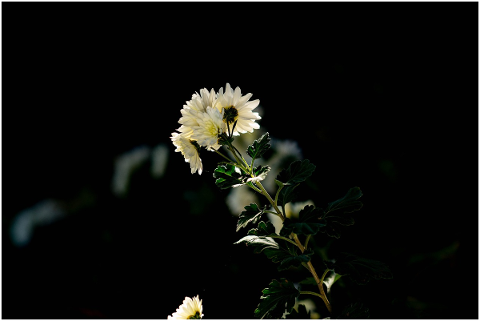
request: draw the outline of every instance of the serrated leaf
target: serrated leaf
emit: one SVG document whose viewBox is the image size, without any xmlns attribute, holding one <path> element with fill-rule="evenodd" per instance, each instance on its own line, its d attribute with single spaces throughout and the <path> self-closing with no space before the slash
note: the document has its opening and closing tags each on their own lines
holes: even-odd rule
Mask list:
<svg viewBox="0 0 480 321">
<path fill-rule="evenodd" d="M 294 189 L 300 184 L 292 185 L 288 184 L 290 185 L 285 185 L 285 187 L 281 190 L 280 191 L 278 198 L 278 204 L 284 208 L 285 208 L 285 204 L 286 204 L 292 201 L 296 196 L 296 192 L 295 194 Z"/>
<path fill-rule="evenodd" d="M 299 320 L 301 319 L 305 320 L 306 319 L 310 319 L 310 312 L 308 311 L 307 310 L 305 305 L 303 304 L 299 304 L 297 308 L 298 310 L 298 311 L 295 309 L 294 308 L 290 314 L 286 315 L 285 319 L 295 319 Z"/>
<path fill-rule="evenodd" d="M 296 267 L 304 263 L 309 262 L 313 253 L 312 249 L 298 255 L 296 246 L 290 243 L 283 240 L 278 240 L 279 248 L 267 248 L 264 250 L 264 254 L 275 263 L 279 263 L 279 266 L 276 268 L 280 271 L 286 270 L 291 267 Z"/>
<path fill-rule="evenodd" d="M 274 278 L 267 289 L 266 287 L 262 292 L 261 301 L 254 312 L 254 316 L 261 319 L 270 317 L 273 318 L 281 318 L 284 312 L 291 313 L 295 304 L 295 298 L 299 296 L 299 291 L 294 286 L 292 282 L 290 282 L 284 278 L 281 278 L 279 282 Z"/>
<path fill-rule="evenodd" d="M 330 273 L 330 275 L 324 279 L 323 283 L 326 285 L 327 289 L 327 293 L 329 293 L 331 288 L 336 281 L 337 283 L 338 279 L 340 279 L 342 275 L 338 274 L 334 272 L 332 273 Z"/>
<path fill-rule="evenodd" d="M 237 187 L 245 184 L 248 178 L 240 169 L 240 173 L 236 171 L 236 167 L 230 164 L 224 164 L 226 165 L 221 165 L 216 168 L 213 175 L 216 179 L 215 184 L 222 189 L 226 189 L 232 187 Z"/>
<path fill-rule="evenodd" d="M 335 211 L 340 210 L 345 213 L 350 213 L 354 211 L 358 211 L 363 205 L 358 199 L 363 195 L 359 187 L 354 187 L 349 189 L 349 190 L 345 196 L 335 201 L 328 204 L 325 212 L 327 213 Z"/>
<path fill-rule="evenodd" d="M 306 205 L 299 213 L 299 219 L 291 219 L 287 218 L 283 223 L 283 226 L 280 232 L 280 235 L 287 236 L 291 234 L 292 232 L 298 235 L 315 235 L 325 224 L 318 221 L 323 212 L 322 210 L 318 209 L 311 205 Z"/>
<path fill-rule="evenodd" d="M 248 246 L 253 246 L 254 248 L 254 253 L 260 253 L 266 249 L 279 249 L 279 247 L 278 243 L 274 241 L 271 237 L 265 237 L 253 235 L 247 235 L 236 242 L 233 244 L 237 244 L 244 243 Z"/>
<path fill-rule="evenodd" d="M 249 230 L 248 235 L 266 236 L 275 235 L 275 227 L 270 221 L 266 222 L 260 221 L 257 228 L 252 228 L 254 229 Z"/>
<path fill-rule="evenodd" d="M 285 270 L 293 266 L 294 267 L 298 266 L 303 262 L 308 262 L 313 254 L 311 249 L 300 254 L 297 253 L 298 248 L 294 245 L 284 240 L 279 239 L 277 243 L 272 237 L 274 236 L 278 236 L 275 232 L 274 226 L 269 222 L 266 223 L 262 221 L 257 229 L 251 229 L 248 235 L 233 244 L 245 243 L 248 246 L 253 246 L 256 254 L 263 252 L 273 263 L 279 263 L 277 269 L 280 271 Z"/>
<path fill-rule="evenodd" d="M 350 226 L 354 224 L 354 219 L 350 213 L 357 211 L 363 206 L 362 202 L 358 200 L 362 195 L 362 193 L 359 187 L 350 188 L 345 196 L 335 201 L 328 204 L 322 215 L 320 222 L 324 223 L 326 225 L 320 229 L 322 233 L 326 233 L 329 237 L 339 238 L 341 235 L 341 226 Z"/>
<path fill-rule="evenodd" d="M 258 139 L 253 142 L 252 145 L 248 146 L 246 153 L 253 159 L 256 159 L 262 157 L 265 152 L 271 147 L 269 133 L 267 132 L 262 136 Z"/>
<path fill-rule="evenodd" d="M 262 214 L 263 214 L 265 209 L 260 209 L 256 203 L 252 203 L 249 205 L 244 207 L 245 209 L 239 216 L 237 223 L 236 231 L 238 232 L 241 228 L 245 227 L 250 223 L 256 224 L 261 218 Z"/>
<path fill-rule="evenodd" d="M 309 160 L 305 159 L 306 160 L 292 162 L 287 169 L 282 170 L 278 175 L 276 179 L 281 182 L 291 184 L 297 184 L 305 181 L 309 177 L 311 176 L 316 167 L 315 165 L 311 164 Z"/>
<path fill-rule="evenodd" d="M 259 165 L 253 169 L 253 174 L 256 176 L 253 178 L 248 178 L 247 180 L 248 182 L 253 181 L 253 182 L 257 181 L 261 181 L 265 179 L 267 175 L 271 168 L 269 167 L 271 166 L 265 166 Z"/>
<path fill-rule="evenodd" d="M 362 258 L 352 254 L 346 253 L 342 253 L 336 260 L 328 261 L 324 261 L 327 268 L 345 277 L 348 277 L 358 284 L 361 285 L 367 284 L 371 279 L 379 280 L 380 279 L 391 279 L 393 276 L 387 265 L 379 261 Z"/>
</svg>

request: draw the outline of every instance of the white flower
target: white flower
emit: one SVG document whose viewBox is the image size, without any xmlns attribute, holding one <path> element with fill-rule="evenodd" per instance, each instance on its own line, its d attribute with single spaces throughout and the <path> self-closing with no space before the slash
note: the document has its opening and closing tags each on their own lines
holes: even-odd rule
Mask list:
<svg viewBox="0 0 480 321">
<path fill-rule="evenodd" d="M 241 95 L 241 91 L 239 87 L 236 87 L 235 91 L 231 88 L 229 83 L 226 83 L 225 94 L 223 91 L 223 86 L 219 91 L 217 98 L 215 102 L 215 107 L 221 112 L 223 112 L 223 121 L 228 124 L 231 130 L 236 120 L 237 123 L 233 134 L 237 136 L 241 133 L 251 132 L 255 129 L 260 129 L 260 125 L 254 121 L 261 118 L 257 112 L 252 112 L 259 104 L 259 100 L 248 101 L 253 94 L 248 93 L 245 97 Z"/>
<path fill-rule="evenodd" d="M 216 93 L 212 88 L 210 92 L 205 88 L 200 90 L 200 94 L 196 93 L 192 95 L 192 99 L 185 104 L 181 110 L 182 117 L 178 121 L 182 126 L 177 130 L 183 133 L 188 137 L 193 133 L 193 127 L 198 126 L 198 118 L 202 116 L 198 115 L 206 112 L 207 107 L 212 107 L 215 103 L 216 97 Z"/>
<path fill-rule="evenodd" d="M 183 304 L 178 307 L 175 313 L 174 313 L 166 319 L 176 319 L 180 320 L 191 319 L 201 319 L 203 316 L 203 311 L 202 300 L 200 300 L 198 295 L 192 299 L 188 297 L 185 297 Z"/>
<path fill-rule="evenodd" d="M 213 149 L 217 150 L 222 146 L 218 143 L 219 135 L 226 131 L 226 124 L 222 121 L 223 117 L 221 113 L 216 109 L 211 107 L 207 107 L 206 112 L 198 113 L 198 126 L 193 127 L 193 133 L 191 136 L 191 138 L 197 141 L 200 146 L 205 146 L 209 149 Z"/>
<path fill-rule="evenodd" d="M 185 161 L 190 163 L 191 171 L 192 174 L 198 171 L 198 174 L 201 175 L 203 170 L 202 162 L 199 156 L 199 147 L 196 141 L 190 139 L 183 134 L 181 134 L 174 132 L 176 133 L 172 133 L 172 137 L 171 137 L 173 144 L 177 147 L 176 152 L 181 152 L 184 157 L 185 157 Z"/>
</svg>

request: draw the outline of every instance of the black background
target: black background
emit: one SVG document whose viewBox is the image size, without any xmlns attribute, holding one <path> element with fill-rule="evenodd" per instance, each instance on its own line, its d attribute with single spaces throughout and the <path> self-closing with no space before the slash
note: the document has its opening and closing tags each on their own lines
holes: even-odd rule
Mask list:
<svg viewBox="0 0 480 321">
<path fill-rule="evenodd" d="M 196 90 L 225 87 L 226 82 L 259 100 L 265 114 L 260 124 L 276 138 L 297 140 L 304 156 L 317 166 L 313 178 L 315 189 L 303 188 L 319 205 L 342 197 L 351 186 L 362 187 L 364 207 L 339 244 L 352 251 L 387 263 L 395 275 L 392 280 L 376 281 L 358 289 L 373 318 L 478 318 L 478 3 L 355 3 L 247 3 L 16 3 L 2 2 L 2 318 L 165 318 L 174 312 L 185 296 L 201 295 L 206 318 L 252 318 L 262 290 L 273 278 L 281 276 L 272 262 L 242 246 L 233 245 L 245 232 L 235 233 L 236 220 L 223 203 L 227 192 L 216 189 L 212 175 L 217 157 L 204 155 L 204 174 L 192 176 L 180 153 L 175 153 L 169 137 L 177 127 L 182 106 Z M 171 148 L 167 173 L 160 181 L 149 178 L 148 169 L 135 175 L 127 198 L 118 200 L 110 191 L 114 158 L 140 145 L 154 146 L 164 142 Z M 21 249 L 12 245 L 8 231 L 15 214 L 46 199 L 71 200 L 86 190 L 93 198 L 93 204 L 51 224 L 37 228 L 30 243 Z M 207 190 L 215 191 L 209 202 L 199 210 L 184 196 Z M 459 246 L 454 253 L 436 262 L 430 255 L 452 245 Z"/>
</svg>

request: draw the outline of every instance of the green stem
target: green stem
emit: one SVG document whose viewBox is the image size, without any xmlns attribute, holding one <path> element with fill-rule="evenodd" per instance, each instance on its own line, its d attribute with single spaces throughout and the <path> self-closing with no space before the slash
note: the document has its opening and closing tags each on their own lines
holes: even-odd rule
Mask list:
<svg viewBox="0 0 480 321">
<path fill-rule="evenodd" d="M 310 291 L 300 291 L 300 294 L 307 294 L 314 295 L 320 297 L 322 296 L 318 293 Z"/>
<path fill-rule="evenodd" d="M 261 194 L 262 194 L 262 191 L 253 185 L 253 183 L 249 182 L 248 181 L 246 185 L 248 186 L 257 192 Z M 276 216 L 276 213 L 272 213 L 275 214 Z"/>
<path fill-rule="evenodd" d="M 272 235 L 268 236 L 269 237 L 275 238 L 282 239 L 295 245 L 297 244 L 293 241 L 285 237 L 280 236 L 276 235 L 270 236 Z"/>
<path fill-rule="evenodd" d="M 235 147 L 231 142 L 227 141 L 227 142 L 229 149 L 234 156 L 238 163 L 239 167 L 241 167 L 246 173 L 251 174 L 251 170 L 250 167 L 241 154 Z M 240 159 L 237 155 L 237 152 L 241 159 L 240 161 Z M 245 166 L 247 169 L 249 170 L 245 170 Z"/>
<path fill-rule="evenodd" d="M 283 189 L 284 185 L 282 185 L 284 184 L 280 185 L 276 193 L 274 202 L 276 203 L 274 204 L 278 204 L 278 197 L 281 190 Z M 282 205 L 282 212 L 284 216 L 285 214 L 285 210 Z"/>
<path fill-rule="evenodd" d="M 304 247 L 306 250 L 309 241 L 311 237 L 311 234 L 310 234 L 308 235 L 307 236 L 307 237 L 305 241 Z"/>
<path fill-rule="evenodd" d="M 253 165 L 252 168 L 250 168 L 250 167 L 247 162 L 243 157 L 242 155 L 235 146 L 234 147 L 232 143 L 231 146 L 232 148 L 233 146 L 233 148 L 238 154 L 241 158 L 244 164 L 247 168 L 252 169 L 253 169 Z"/>
<path fill-rule="evenodd" d="M 274 208 L 276 212 L 277 212 L 279 217 L 281 217 L 282 221 L 286 220 L 285 219 L 285 218 L 279 209 L 277 205 L 268 193 L 263 186 L 260 181 L 257 181 L 256 183 L 261 190 L 263 195 L 265 196 Z"/>
<path fill-rule="evenodd" d="M 314 278 L 318 286 L 322 300 L 323 300 L 327 308 L 330 313 L 332 312 L 332 309 L 327 297 L 324 291 L 323 286 L 323 280 L 329 270 L 327 269 L 324 273 L 321 278 L 319 278 L 310 259 L 307 263 L 307 268 L 310 272 Z M 305 251 L 305 248 L 300 241 L 298 237 L 295 233 L 292 232 L 291 235 L 295 241 L 297 246 L 298 246 L 302 253 Z"/>
<path fill-rule="evenodd" d="M 231 164 L 232 160 L 220 152 L 221 151 L 215 150 L 215 152 L 227 160 L 228 160 Z"/>
<path fill-rule="evenodd" d="M 325 277 L 329 270 L 330 269 L 326 269 L 321 278 L 318 284 L 321 296 L 329 312 L 331 313 L 332 311 L 331 305 L 324 291 L 323 286 L 323 282 Z M 312 268 L 313 270 L 313 265 Z"/>
</svg>

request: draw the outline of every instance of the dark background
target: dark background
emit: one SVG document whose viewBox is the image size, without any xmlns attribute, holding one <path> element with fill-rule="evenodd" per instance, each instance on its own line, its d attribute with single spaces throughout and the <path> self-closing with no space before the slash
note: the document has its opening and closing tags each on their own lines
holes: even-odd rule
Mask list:
<svg viewBox="0 0 480 321">
<path fill-rule="evenodd" d="M 204 175 L 192 175 L 180 153 L 175 153 L 169 137 L 178 126 L 181 108 L 196 90 L 225 87 L 226 82 L 259 100 L 265 114 L 259 124 L 277 138 L 297 140 L 305 157 L 318 167 L 304 193 L 320 205 L 343 196 L 350 187 L 361 186 L 364 206 L 338 244 L 352 252 L 387 263 L 395 276 L 392 280 L 373 281 L 362 287 L 351 285 L 349 292 L 360 293 L 373 318 L 478 318 L 478 3 L 344 3 L 18 3 L 2 2 L 2 318 L 164 318 L 173 313 L 185 297 L 199 295 L 203 301 L 205 318 L 252 318 L 263 288 L 274 278 L 282 277 L 272 262 L 243 246 L 232 244 L 247 232 L 235 232 L 236 218 L 229 213 L 224 201 L 228 192 L 217 189 L 212 175 L 217 157 L 203 155 Z M 115 157 L 142 145 L 153 147 L 164 142 L 170 149 L 166 176 L 153 180 L 144 166 L 133 175 L 127 197 L 115 197 L 110 190 Z M 12 243 L 9 230 L 16 214 L 46 199 L 54 199 L 70 206 L 70 215 L 36 228 L 29 244 L 20 248 Z"/>
</svg>

